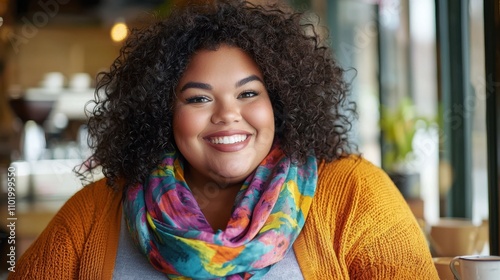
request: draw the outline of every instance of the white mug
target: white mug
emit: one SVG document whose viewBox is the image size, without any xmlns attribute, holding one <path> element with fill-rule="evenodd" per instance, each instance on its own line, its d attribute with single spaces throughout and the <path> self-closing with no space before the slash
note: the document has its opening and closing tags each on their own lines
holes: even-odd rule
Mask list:
<svg viewBox="0 0 500 280">
<path fill-rule="evenodd" d="M 500 256 L 474 255 L 469 256 L 458 256 L 454 258 L 450 263 L 450 268 L 456 279 L 461 280 L 496 280 L 500 279 Z M 460 273 L 456 267 L 458 263 Z"/>
</svg>

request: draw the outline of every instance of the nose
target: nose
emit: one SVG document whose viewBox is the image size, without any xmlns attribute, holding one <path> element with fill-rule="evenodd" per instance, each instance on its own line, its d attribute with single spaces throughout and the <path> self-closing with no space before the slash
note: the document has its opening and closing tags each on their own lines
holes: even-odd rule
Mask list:
<svg viewBox="0 0 500 280">
<path fill-rule="evenodd" d="M 214 110 L 211 117 L 211 122 L 214 124 L 229 124 L 233 122 L 239 122 L 242 118 L 239 106 L 235 102 L 225 101 L 220 101 L 214 106 Z"/>
</svg>

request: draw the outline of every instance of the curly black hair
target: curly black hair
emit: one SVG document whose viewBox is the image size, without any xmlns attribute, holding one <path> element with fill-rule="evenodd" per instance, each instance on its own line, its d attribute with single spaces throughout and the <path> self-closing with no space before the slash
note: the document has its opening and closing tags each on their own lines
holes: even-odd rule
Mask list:
<svg viewBox="0 0 500 280">
<path fill-rule="evenodd" d="M 284 153 L 298 163 L 303 163 L 312 150 L 319 160 L 331 161 L 350 153 L 353 146 L 347 136 L 356 113 L 354 103 L 348 99 L 350 85 L 343 80 L 344 70 L 335 62 L 331 49 L 323 44 L 312 23 L 304 23 L 303 14 L 284 9 L 276 5 L 264 7 L 243 1 L 217 1 L 210 4 L 188 6 L 174 11 L 166 18 L 158 20 L 147 28 L 134 30 L 121 49 L 119 57 L 115 60 L 108 72 L 101 73 L 96 92 L 96 99 L 88 121 L 89 142 L 94 154 L 84 164 L 87 173 L 100 166 L 108 184 L 114 188 L 117 179 L 124 180 L 126 186 L 142 182 L 146 179 L 165 153 L 176 149 L 172 126 L 174 90 L 193 54 L 199 49 L 216 49 L 222 44 L 239 47 L 253 58 L 262 71 L 265 85 L 269 93 L 275 116 L 275 138 L 279 139 Z"/>
</svg>

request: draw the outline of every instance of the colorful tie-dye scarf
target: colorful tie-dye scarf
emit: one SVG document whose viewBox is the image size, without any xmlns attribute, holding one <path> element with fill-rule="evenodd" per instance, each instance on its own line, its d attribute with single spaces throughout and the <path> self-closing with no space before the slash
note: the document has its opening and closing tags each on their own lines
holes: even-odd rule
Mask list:
<svg viewBox="0 0 500 280">
<path fill-rule="evenodd" d="M 277 262 L 281 260 L 292 246 L 303 226 L 316 188 L 317 176 L 317 163 L 313 156 L 309 157 L 306 164 L 299 166 L 291 162 L 279 148 L 274 147 L 270 153 L 244 183 L 235 200 L 232 215 L 225 230 L 214 231 L 206 220 L 191 191 L 184 180 L 182 163 L 176 154 L 167 154 L 163 161 L 144 184 L 129 188 L 124 199 L 124 208 L 127 225 L 134 240 L 155 268 L 173 279 L 259 279 Z"/>
</svg>

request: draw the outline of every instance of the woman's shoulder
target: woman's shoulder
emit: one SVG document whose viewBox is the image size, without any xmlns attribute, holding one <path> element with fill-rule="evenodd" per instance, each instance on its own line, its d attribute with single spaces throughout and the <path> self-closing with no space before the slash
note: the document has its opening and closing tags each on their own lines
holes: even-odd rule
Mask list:
<svg viewBox="0 0 500 280">
<path fill-rule="evenodd" d="M 118 222 L 121 215 L 121 192 L 113 190 L 106 184 L 106 180 L 102 179 L 85 186 L 68 199 L 55 215 L 45 231 L 54 233 L 63 232 L 72 238 L 75 238 L 80 241 L 85 240 L 84 236 L 88 236 L 92 230 L 96 227 L 107 223 L 110 226 Z"/>
<path fill-rule="evenodd" d="M 104 202 L 109 199 L 113 199 L 113 197 L 118 195 L 121 196 L 121 192 L 120 188 L 114 189 L 107 185 L 105 178 L 102 178 L 86 185 L 79 190 L 68 200 L 68 202 L 73 201 L 83 200 L 90 199 L 96 203 Z"/>
<path fill-rule="evenodd" d="M 76 215 L 82 218 L 96 216 L 96 211 L 105 211 L 105 209 L 112 205 L 117 204 L 121 201 L 122 194 L 120 190 L 114 190 L 107 185 L 105 179 L 101 179 L 85 186 L 68 199 L 58 213 L 59 216 L 70 216 Z"/>
<path fill-rule="evenodd" d="M 332 179 L 337 180 L 342 179 L 358 180 L 362 179 L 367 180 L 384 180 L 389 179 L 386 173 L 382 169 L 366 159 L 362 155 L 352 154 L 353 155 L 348 155 L 330 162 L 321 162 L 318 167 L 318 177 L 324 179 Z"/>
<path fill-rule="evenodd" d="M 402 199 L 401 195 L 396 187 L 385 171 L 360 155 L 350 155 L 331 162 L 321 162 L 318 168 L 318 191 L 327 197 L 348 197 L 371 204 L 377 204 L 381 201 L 385 202 L 390 201 L 400 203 Z"/>
<path fill-rule="evenodd" d="M 386 172 L 379 167 L 369 161 L 358 155 L 351 155 L 329 163 L 322 162 L 319 167 L 318 172 L 318 182 L 315 199 L 318 204 L 335 209 L 333 212 L 338 213 L 349 213 L 349 217 L 361 221 L 368 218 L 371 222 L 388 224 L 387 221 L 391 221 L 396 222 L 413 216 L 405 200 Z"/>
</svg>

